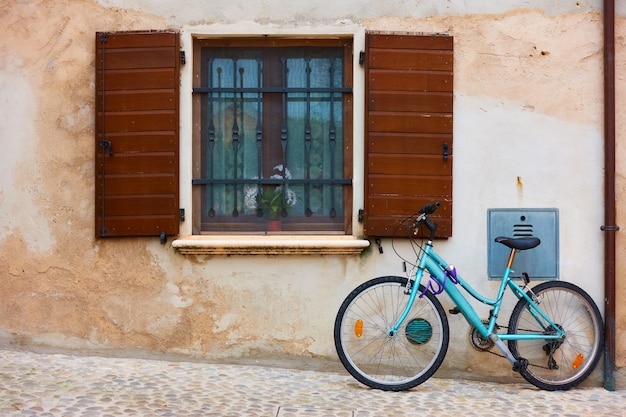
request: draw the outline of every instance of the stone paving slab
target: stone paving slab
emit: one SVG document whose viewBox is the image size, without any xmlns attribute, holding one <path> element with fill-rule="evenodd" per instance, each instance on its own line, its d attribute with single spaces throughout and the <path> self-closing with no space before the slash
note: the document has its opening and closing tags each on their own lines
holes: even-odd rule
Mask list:
<svg viewBox="0 0 626 417">
<path fill-rule="evenodd" d="M 372 390 L 360 384 L 346 374 L 285 369 L 272 367 L 178 362 L 138 359 L 92 357 L 0 350 L 0 416 L 85 417 L 146 416 L 169 417 L 256 417 L 303 417 L 478 416 L 545 416 L 598 416 L 621 417 L 626 415 L 626 391 L 609 392 L 601 388 L 578 388 L 564 392 L 541 391 L 527 384 L 509 384 L 433 378 L 410 391 L 394 393 Z"/>
</svg>

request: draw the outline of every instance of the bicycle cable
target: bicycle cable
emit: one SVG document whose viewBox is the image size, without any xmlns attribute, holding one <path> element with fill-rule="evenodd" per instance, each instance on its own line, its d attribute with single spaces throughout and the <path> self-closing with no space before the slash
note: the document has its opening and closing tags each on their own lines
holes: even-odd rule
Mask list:
<svg viewBox="0 0 626 417">
<path fill-rule="evenodd" d="M 396 255 L 403 261 L 405 273 L 410 276 L 408 269 L 406 268 L 406 264 L 410 265 L 412 270 L 418 267 L 418 262 L 423 250 L 423 243 L 425 239 L 421 232 L 422 230 L 422 223 L 421 221 L 414 223 L 414 219 L 419 218 L 420 212 L 412 215 L 408 216 L 397 225 L 392 235 L 391 240 L 392 249 Z M 401 254 L 394 243 L 396 238 L 400 238 L 400 230 L 403 229 L 407 236 L 410 248 L 413 253 L 415 261 L 411 261 Z M 412 232 L 416 226 L 418 228 L 416 232 Z M 416 242 L 421 238 L 421 243 Z"/>
</svg>

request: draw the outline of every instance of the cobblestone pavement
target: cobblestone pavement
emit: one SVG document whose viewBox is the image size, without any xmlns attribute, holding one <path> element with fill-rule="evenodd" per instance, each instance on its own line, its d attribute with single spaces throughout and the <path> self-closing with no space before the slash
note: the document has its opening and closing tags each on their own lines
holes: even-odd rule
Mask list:
<svg viewBox="0 0 626 417">
<path fill-rule="evenodd" d="M 314 417 L 467 416 L 559 416 L 624 416 L 626 412 L 626 391 L 609 392 L 601 388 L 578 388 L 565 392 L 540 391 L 527 384 L 507 384 L 433 378 L 411 391 L 395 393 L 372 390 L 362 386 L 345 373 L 318 372 L 258 366 L 222 365 L 154 360 L 93 357 L 35 353 L 0 350 L 0 416 L 64 416 L 68 417 L 171 416 Z"/>
</svg>

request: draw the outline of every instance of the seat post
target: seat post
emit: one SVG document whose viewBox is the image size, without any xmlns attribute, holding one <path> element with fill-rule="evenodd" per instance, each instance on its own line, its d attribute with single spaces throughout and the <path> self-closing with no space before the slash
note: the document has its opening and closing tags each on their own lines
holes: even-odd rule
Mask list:
<svg viewBox="0 0 626 417">
<path fill-rule="evenodd" d="M 513 248 L 512 247 L 507 263 L 507 268 L 513 269 L 512 268 L 512 266 L 514 261 L 515 255 L 518 250 Z"/>
</svg>

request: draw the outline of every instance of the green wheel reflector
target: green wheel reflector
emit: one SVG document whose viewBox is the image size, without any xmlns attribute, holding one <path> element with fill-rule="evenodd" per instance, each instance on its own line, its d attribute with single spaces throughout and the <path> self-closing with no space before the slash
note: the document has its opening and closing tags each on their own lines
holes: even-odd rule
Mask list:
<svg viewBox="0 0 626 417">
<path fill-rule="evenodd" d="M 420 345 L 426 343 L 431 339 L 432 335 L 432 327 L 429 322 L 421 318 L 417 318 L 410 321 L 407 325 L 405 330 L 405 334 L 409 342 L 413 344 Z"/>
</svg>

